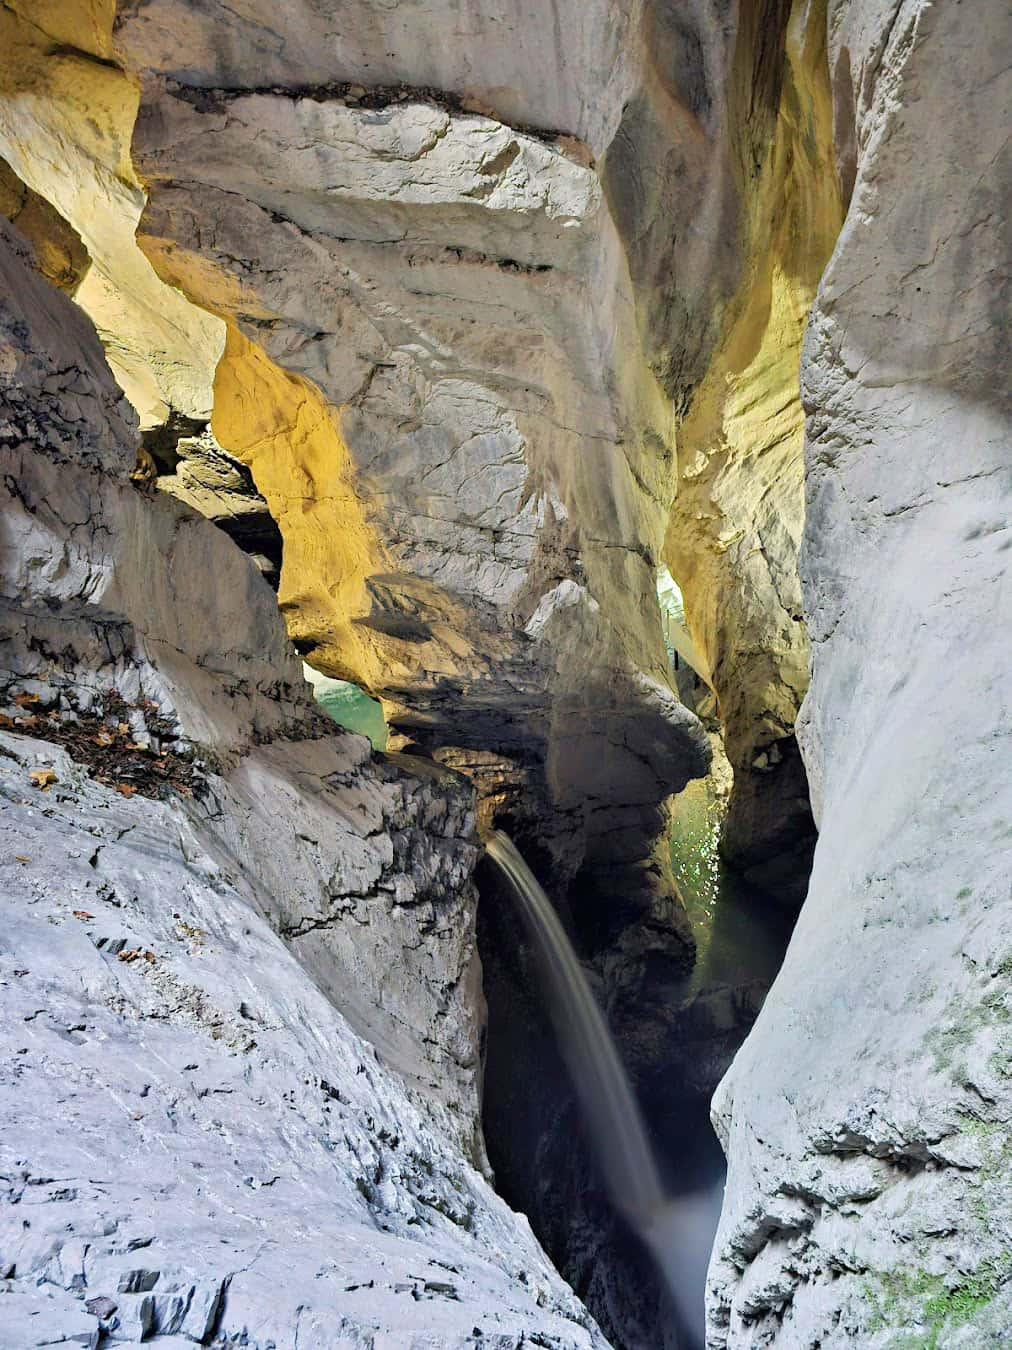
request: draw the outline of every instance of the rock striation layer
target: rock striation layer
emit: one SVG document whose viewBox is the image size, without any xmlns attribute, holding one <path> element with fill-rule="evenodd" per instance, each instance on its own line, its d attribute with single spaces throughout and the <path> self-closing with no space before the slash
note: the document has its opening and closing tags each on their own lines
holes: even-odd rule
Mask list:
<svg viewBox="0 0 1012 1350">
<path fill-rule="evenodd" d="M 488 1188 L 476 1118 L 481 1003 L 474 950 L 473 797 L 468 784 L 427 763 L 373 756 L 365 739 L 334 731 L 314 708 L 266 582 L 227 536 L 183 505 L 129 483 L 138 433 L 87 318 L 30 268 L 29 248 L 6 226 L 1 238 L 0 356 L 5 503 L 2 559 L 3 713 L 0 784 L 4 917 L 0 972 L 2 998 L 0 1320 L 12 1344 L 233 1343 L 262 1347 L 307 1343 L 469 1345 L 480 1335 L 508 1347 L 535 1335 L 560 1346 L 604 1345 L 592 1322 L 551 1268 L 528 1229 Z"/>
<path fill-rule="evenodd" d="M 820 828 L 810 891 L 785 962 L 754 1030 L 716 1096 L 715 1115 L 729 1155 L 728 1193 L 711 1272 L 711 1344 L 732 1346 L 997 1345 L 1012 1326 L 1010 1162 L 1012 970 L 1008 666 L 1010 477 L 1009 408 L 1003 393 L 1005 304 L 1002 184 L 1008 180 L 1007 139 L 996 111 L 1008 94 L 1007 27 L 995 8 L 840 1 L 828 13 L 840 180 L 851 193 L 847 221 L 819 291 L 805 348 L 807 514 L 803 560 L 805 608 L 813 644 L 811 684 L 799 728 Z"/>
</svg>

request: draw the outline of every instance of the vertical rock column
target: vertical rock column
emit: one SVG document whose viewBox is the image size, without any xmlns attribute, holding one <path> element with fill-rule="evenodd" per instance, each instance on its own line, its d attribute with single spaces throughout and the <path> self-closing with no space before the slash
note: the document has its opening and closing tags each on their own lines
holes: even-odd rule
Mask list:
<svg viewBox="0 0 1012 1350">
<path fill-rule="evenodd" d="M 723 1219 L 711 1269 L 710 1340 L 713 1346 L 905 1344 L 911 1334 L 931 1344 L 997 1345 L 1012 1322 L 1012 1211 L 1008 1187 L 1012 1103 L 1009 713 L 1008 680 L 1010 473 L 1003 328 L 1007 320 L 1002 192 L 1009 170 L 1003 102 L 1009 92 L 1007 22 L 997 6 L 840 3 L 828 15 L 840 179 L 854 186 L 848 216 L 818 296 L 804 353 L 807 515 L 802 565 L 805 611 L 812 642 L 812 682 L 798 725 L 820 831 L 810 891 L 780 977 L 714 1102 L 730 1165 Z"/>
</svg>

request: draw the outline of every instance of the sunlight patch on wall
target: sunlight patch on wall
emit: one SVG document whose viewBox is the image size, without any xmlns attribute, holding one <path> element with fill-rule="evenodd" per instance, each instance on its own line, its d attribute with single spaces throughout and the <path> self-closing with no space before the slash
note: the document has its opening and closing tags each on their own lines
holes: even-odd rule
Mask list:
<svg viewBox="0 0 1012 1350">
<path fill-rule="evenodd" d="M 26 186 L 47 200 L 79 236 L 92 262 L 74 297 L 96 325 L 114 375 L 146 428 L 160 425 L 172 411 L 205 420 L 210 415 L 213 371 L 223 347 L 224 327 L 219 319 L 197 308 L 159 278 L 135 242 L 135 231 L 146 197 L 134 172 L 129 149 L 140 95 L 134 80 L 110 63 L 114 5 L 107 0 L 78 4 L 41 0 L 39 4 L 0 6 L 0 48 L 6 56 L 0 68 L 0 153 Z M 11 10 L 26 9 L 30 20 Z"/>
<path fill-rule="evenodd" d="M 310 382 L 283 371 L 229 322 L 224 354 L 215 375 L 212 427 L 219 442 L 248 465 L 285 542 L 278 600 L 292 638 L 303 653 L 312 652 L 314 665 L 332 677 L 375 688 L 381 673 L 380 659 L 369 629 L 355 622 L 370 611 L 365 578 L 385 570 L 380 549 L 353 484 L 350 456 L 340 430 L 339 413 Z"/>
</svg>

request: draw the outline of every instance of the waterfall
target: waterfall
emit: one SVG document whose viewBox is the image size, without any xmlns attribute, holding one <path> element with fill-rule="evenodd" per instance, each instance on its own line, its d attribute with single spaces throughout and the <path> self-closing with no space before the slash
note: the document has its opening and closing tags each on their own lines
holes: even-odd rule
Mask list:
<svg viewBox="0 0 1012 1350">
<path fill-rule="evenodd" d="M 487 854 L 503 873 L 520 903 L 521 911 L 544 972 L 551 1015 L 612 1203 L 652 1252 L 689 1332 L 702 1344 L 704 1329 L 702 1289 L 720 1198 L 707 1192 L 675 1197 L 666 1194 L 646 1128 L 614 1040 L 567 935 L 549 899 L 510 838 L 501 831 L 491 831 L 485 840 Z"/>
</svg>

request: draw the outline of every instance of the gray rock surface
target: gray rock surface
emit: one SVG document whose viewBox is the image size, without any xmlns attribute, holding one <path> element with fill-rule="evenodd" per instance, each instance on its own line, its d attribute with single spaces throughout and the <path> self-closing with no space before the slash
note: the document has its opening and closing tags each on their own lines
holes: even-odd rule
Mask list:
<svg viewBox="0 0 1012 1350">
<path fill-rule="evenodd" d="M 259 1346 L 518 1346 L 535 1333 L 559 1348 L 603 1346 L 586 1313 L 552 1270 L 530 1233 L 454 1146 L 445 1112 L 414 1103 L 335 1007 L 334 992 L 314 983 L 298 943 L 288 945 L 254 905 L 271 894 L 265 878 L 250 886 L 248 857 L 225 854 L 206 815 L 229 807 L 211 798 L 202 809 L 123 796 L 93 781 L 52 744 L 4 732 L 0 749 L 0 854 L 5 911 L 0 956 L 3 1130 L 0 1151 L 0 1344 L 11 1349 L 66 1341 L 94 1346 L 101 1322 L 108 1344 L 148 1341 Z M 31 785 L 29 769 L 51 765 L 58 779 L 45 793 Z M 86 1311 L 99 1298 L 110 1311 L 101 1318 Z M 416 1059 L 424 1063 L 421 1032 L 416 1032 Z"/>
<path fill-rule="evenodd" d="M 829 29 L 841 178 L 852 190 L 847 221 L 821 287 L 807 339 L 802 375 L 807 415 L 807 512 L 803 572 L 814 665 L 800 730 L 820 828 L 810 892 L 781 973 L 753 1031 L 716 1096 L 715 1112 L 731 1162 L 724 1214 L 711 1271 L 711 1339 L 713 1346 L 996 1346 L 1012 1327 L 1010 1163 L 1012 968 L 1008 661 L 1010 461 L 1002 328 L 1007 319 L 1002 193 L 1009 174 L 1001 107 L 1008 94 L 1008 28 L 998 7 L 840 1 L 830 6 Z"/>
<path fill-rule="evenodd" d="M 349 672 L 386 698 L 394 724 L 431 750 L 449 746 L 521 756 L 533 766 L 528 813 L 555 848 L 563 876 L 595 860 L 591 845 L 622 812 L 631 864 L 653 863 L 661 800 L 705 765 L 704 737 L 670 688 L 653 588 L 667 501 L 666 463 L 659 450 L 670 437 L 671 414 L 646 366 L 626 357 L 638 343 L 624 258 L 595 173 L 567 141 L 547 140 L 408 90 L 375 94 L 365 106 L 346 90 L 245 94 L 149 81 L 134 140 L 134 156 L 150 188 L 141 241 L 160 271 L 201 303 L 225 313 L 281 367 L 313 381 L 334 408 L 385 564 L 365 575 L 357 631 L 367 634 L 372 663 Z M 346 675 L 349 657 L 328 632 L 328 616 L 307 603 L 308 550 L 296 557 L 305 522 L 286 505 L 299 474 L 297 445 L 289 477 L 267 478 L 256 451 L 250 462 L 287 539 L 281 596 L 291 626 L 322 670 Z"/>
<path fill-rule="evenodd" d="M 0 1137 L 0 1345 L 121 1343 L 386 1346 L 519 1345 L 534 1334 L 563 1348 L 604 1345 L 592 1322 L 542 1254 L 528 1228 L 488 1187 L 476 1118 L 481 1002 L 474 949 L 473 812 L 470 786 L 432 765 L 372 755 L 366 739 L 337 732 L 315 709 L 268 587 L 250 561 L 206 519 L 128 482 L 137 431 L 86 317 L 30 268 L 28 248 L 6 227 L 1 242 L 0 356 L 5 503 L 2 565 L 3 725 L 0 767 L 2 895 Z"/>
</svg>

